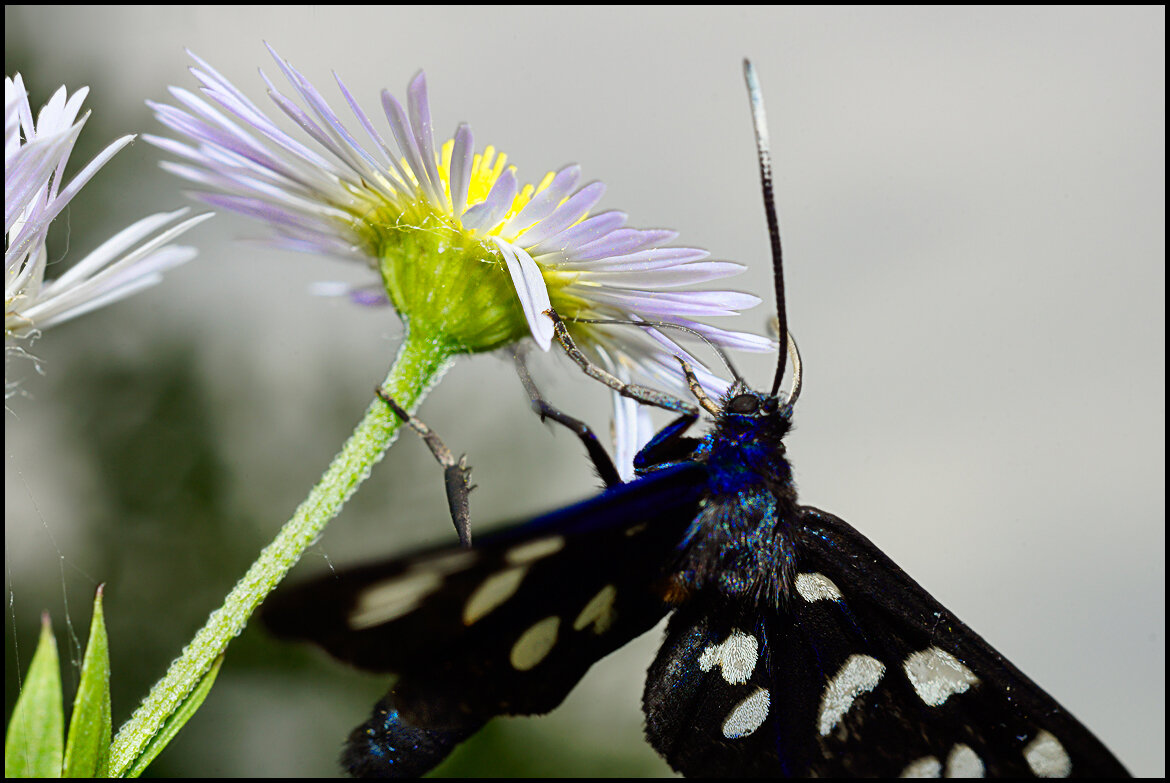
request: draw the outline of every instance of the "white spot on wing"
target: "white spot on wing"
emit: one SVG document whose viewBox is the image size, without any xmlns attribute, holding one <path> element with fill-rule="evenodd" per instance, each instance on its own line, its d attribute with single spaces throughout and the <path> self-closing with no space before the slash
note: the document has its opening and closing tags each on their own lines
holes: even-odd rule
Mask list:
<svg viewBox="0 0 1170 783">
<path fill-rule="evenodd" d="M 958 743 L 952 749 L 947 759 L 946 766 L 946 776 L 952 778 L 984 778 L 985 770 L 983 762 L 975 751 L 966 744 Z"/>
<path fill-rule="evenodd" d="M 906 778 L 938 778 L 941 776 L 942 766 L 938 759 L 933 756 L 927 756 L 918 759 L 907 765 L 902 771 L 899 777 Z"/>
<path fill-rule="evenodd" d="M 364 630 L 396 619 L 415 609 L 423 599 L 441 586 L 443 578 L 437 571 L 410 571 L 367 587 L 358 594 L 356 604 L 347 617 L 349 625 L 353 630 Z"/>
<path fill-rule="evenodd" d="M 720 666 L 723 677 L 729 684 L 736 685 L 746 683 L 754 669 L 758 659 L 757 641 L 754 637 L 734 628 L 732 632 L 722 643 L 708 645 L 699 658 L 700 669 L 704 672 L 710 671 L 716 665 Z"/>
<path fill-rule="evenodd" d="M 842 596 L 840 591 L 832 581 L 820 573 L 813 572 L 798 575 L 796 579 L 796 590 L 807 602 L 812 603 L 818 600 L 840 600 Z"/>
<path fill-rule="evenodd" d="M 614 601 L 617 593 L 615 585 L 606 585 L 589 601 L 574 621 L 573 626 L 574 630 L 580 631 L 591 625 L 594 633 L 599 635 L 605 632 L 613 623 L 616 616 L 614 609 Z"/>
<path fill-rule="evenodd" d="M 952 655 L 934 645 L 925 650 L 910 654 L 904 663 L 904 670 L 910 682 L 922 700 L 929 706 L 938 706 L 944 703 L 951 695 L 964 692 L 974 685 L 979 683 L 979 679 L 963 664 Z"/>
<path fill-rule="evenodd" d="M 444 552 L 422 558 L 412 566 L 411 570 L 425 569 L 447 575 L 462 570 L 471 565 L 478 557 L 478 551 L 464 549 Z"/>
<path fill-rule="evenodd" d="M 847 659 L 835 676 L 827 684 L 821 698 L 818 729 L 822 736 L 827 736 L 852 706 L 857 697 L 874 689 L 884 674 L 885 666 L 875 658 L 866 655 L 854 654 Z"/>
<path fill-rule="evenodd" d="M 1072 761 L 1063 747 L 1056 737 L 1047 731 L 1041 730 L 1037 735 L 1024 749 L 1024 756 L 1032 772 L 1039 777 L 1068 777 L 1072 769 Z"/>
<path fill-rule="evenodd" d="M 505 554 L 505 559 L 509 565 L 521 565 L 530 563 L 560 551 L 565 546 L 565 539 L 561 536 L 557 535 L 538 539 L 514 547 Z"/>
<path fill-rule="evenodd" d="M 463 624 L 469 626 L 488 614 L 509 599 L 518 589 L 528 570 L 528 565 L 509 568 L 491 575 L 484 580 L 468 599 L 463 611 Z"/>
<path fill-rule="evenodd" d="M 730 739 L 734 739 L 749 735 L 758 729 L 767 718 L 770 704 L 770 696 L 769 691 L 763 688 L 758 688 L 755 692 L 744 699 L 733 709 L 723 723 L 722 730 L 724 736 Z"/>
<path fill-rule="evenodd" d="M 513 646 L 510 655 L 511 666 L 519 671 L 528 671 L 544 660 L 555 645 L 560 622 L 560 618 L 554 615 L 539 621 L 522 633 Z"/>
</svg>

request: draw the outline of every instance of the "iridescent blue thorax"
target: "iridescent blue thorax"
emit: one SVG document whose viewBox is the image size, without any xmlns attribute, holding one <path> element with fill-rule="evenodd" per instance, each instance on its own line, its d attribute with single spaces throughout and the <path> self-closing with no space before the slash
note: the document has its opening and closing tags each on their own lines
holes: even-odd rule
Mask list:
<svg viewBox="0 0 1170 783">
<path fill-rule="evenodd" d="M 792 406 L 781 405 L 778 397 L 749 390 L 737 390 L 734 386 L 722 401 L 720 413 L 694 455 L 695 460 L 705 463 L 710 471 L 712 491 L 721 495 L 733 494 L 754 486 L 764 486 L 774 493 L 785 494 L 791 489 L 791 471 L 785 456 L 784 437 L 791 428 Z"/>
<path fill-rule="evenodd" d="M 681 545 L 679 565 L 674 578 L 686 592 L 713 588 L 730 597 L 781 605 L 789 594 L 794 576 L 794 548 L 788 527 L 796 517 L 796 494 L 782 439 L 790 429 L 792 409 L 773 395 L 733 387 L 721 402 L 721 410 L 709 432 L 699 443 L 691 459 L 705 465 L 708 471 L 708 492 Z"/>
</svg>

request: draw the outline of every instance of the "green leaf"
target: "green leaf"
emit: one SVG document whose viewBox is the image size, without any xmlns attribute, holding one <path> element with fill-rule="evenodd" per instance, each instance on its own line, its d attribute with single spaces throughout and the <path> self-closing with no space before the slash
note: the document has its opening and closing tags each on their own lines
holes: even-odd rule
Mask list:
<svg viewBox="0 0 1170 783">
<path fill-rule="evenodd" d="M 79 685 L 72 711 L 65 754 L 64 777 L 107 777 L 111 736 L 110 672 L 108 642 L 102 607 L 103 586 L 99 586 L 96 592 L 88 642 L 81 669 Z"/>
<path fill-rule="evenodd" d="M 5 777 L 61 777 L 64 721 L 58 654 L 48 615 L 42 614 L 42 631 L 19 697 L 9 722 L 5 747 Z"/>
<path fill-rule="evenodd" d="M 210 669 L 157 733 L 149 742 L 127 771 L 125 777 L 135 778 L 140 776 L 149 764 L 169 743 L 187 721 L 193 716 L 209 693 L 224 659 L 222 653 L 213 663 Z"/>
</svg>

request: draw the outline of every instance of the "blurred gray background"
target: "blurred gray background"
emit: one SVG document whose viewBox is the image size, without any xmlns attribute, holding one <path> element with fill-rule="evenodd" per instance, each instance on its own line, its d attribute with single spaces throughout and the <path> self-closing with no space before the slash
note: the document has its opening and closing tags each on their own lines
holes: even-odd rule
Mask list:
<svg viewBox="0 0 1170 783">
<path fill-rule="evenodd" d="M 73 160 L 75 170 L 120 133 L 160 131 L 142 101 L 166 99 L 167 84 L 193 87 L 184 46 L 203 56 L 257 102 L 269 107 L 257 67 L 280 79 L 261 42 L 269 41 L 339 107 L 335 69 L 373 115 L 382 86 L 401 96 L 417 68 L 426 68 L 437 135 L 469 121 L 478 141 L 507 151 L 524 182 L 573 160 L 610 187 L 600 209 L 624 209 L 634 226 L 678 228 L 680 241 L 750 265 L 733 286 L 763 294 L 766 303 L 729 326 L 760 331 L 772 309 L 766 236 L 740 61 L 756 60 L 770 112 L 787 267 L 789 319 L 805 356 L 806 384 L 789 447 L 804 500 L 846 518 L 1097 733 L 1137 775 L 1164 775 L 1165 587 L 1164 9 L 923 9 L 177 8 L 5 7 L 6 74 L 22 73 L 38 106 L 60 85 L 89 86 L 92 115 Z M 315 280 L 366 280 L 364 270 L 239 241 L 265 235 L 262 226 L 225 214 L 185 236 L 202 254 L 145 294 L 52 331 L 35 345 L 46 374 L 14 363 L 26 395 L 9 400 L 6 414 L 5 561 L 12 615 L 6 624 L 7 700 L 32 653 L 40 610 L 50 609 L 67 662 L 71 635 L 84 639 L 93 587 L 105 581 L 113 657 L 115 724 L 119 724 L 303 497 L 357 420 L 390 363 L 401 330 L 396 316 L 307 295 Z M 364 718 L 387 684 L 250 629 L 233 645 L 211 698 L 152 770 L 159 775 L 330 775 L 343 737 Z M 531 416 L 510 365 L 494 355 L 459 361 L 420 412 L 474 468 L 473 520 L 481 528 L 574 501 L 596 486 L 576 441 Z M 661 635 L 654 631 L 595 667 L 561 709 L 543 718 L 498 720 L 441 770 L 450 774 L 637 775 L 669 772 L 641 739 L 640 684 Z M 404 437 L 297 570 L 299 575 L 452 537 L 439 470 L 416 438 Z M 140 141 L 115 157 L 57 222 L 53 248 L 62 270 L 134 218 L 186 204 L 179 182 L 157 169 L 158 152 Z M 536 375 L 555 403 L 606 430 L 608 394 L 552 357 Z M 771 358 L 740 356 L 741 369 L 760 386 L 771 378 Z"/>
</svg>

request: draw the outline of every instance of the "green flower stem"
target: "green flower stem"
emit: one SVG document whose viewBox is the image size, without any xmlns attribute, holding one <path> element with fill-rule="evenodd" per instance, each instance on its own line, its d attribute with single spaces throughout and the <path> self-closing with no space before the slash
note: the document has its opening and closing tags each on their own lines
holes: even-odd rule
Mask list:
<svg viewBox="0 0 1170 783">
<path fill-rule="evenodd" d="M 226 598 L 224 604 L 213 613 L 113 740 L 109 764 L 110 776 L 123 777 L 162 725 L 181 705 L 232 639 L 243 630 L 252 612 L 318 538 L 328 521 L 335 516 L 396 438 L 401 423 L 381 400 L 375 398 L 362 419 L 315 487 Z M 457 349 L 432 334 L 423 335 L 409 329 L 384 386 L 403 409 L 413 412 L 451 364 Z"/>
</svg>

